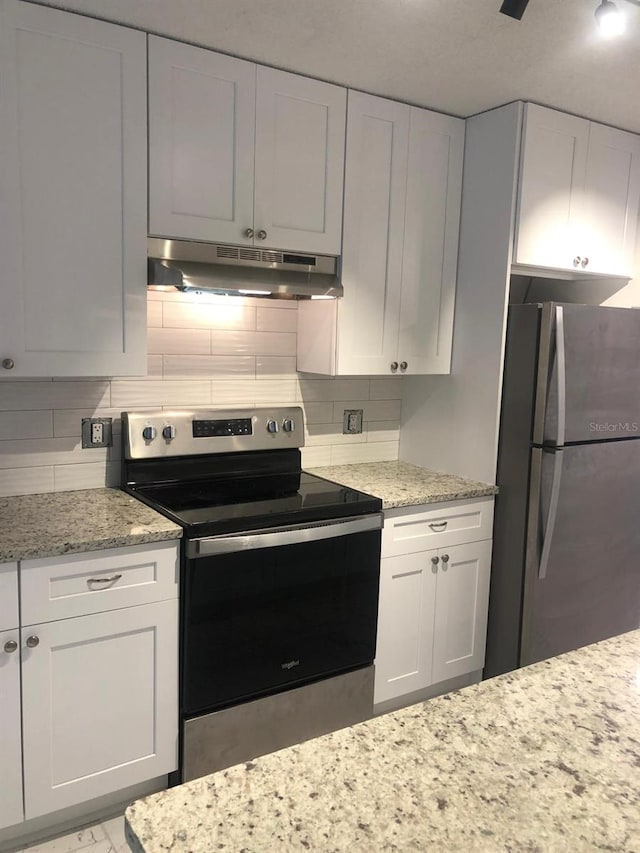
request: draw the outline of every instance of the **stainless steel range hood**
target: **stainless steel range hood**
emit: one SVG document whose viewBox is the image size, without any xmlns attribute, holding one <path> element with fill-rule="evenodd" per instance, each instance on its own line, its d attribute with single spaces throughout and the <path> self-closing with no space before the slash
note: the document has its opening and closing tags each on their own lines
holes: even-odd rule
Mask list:
<svg viewBox="0 0 640 853">
<path fill-rule="evenodd" d="M 261 296 L 275 298 L 326 298 L 342 296 L 343 290 L 337 274 L 338 259 L 334 257 L 257 248 L 164 239 L 151 237 L 147 239 L 149 287 L 174 287 L 182 291 L 204 291 L 245 296 Z"/>
</svg>

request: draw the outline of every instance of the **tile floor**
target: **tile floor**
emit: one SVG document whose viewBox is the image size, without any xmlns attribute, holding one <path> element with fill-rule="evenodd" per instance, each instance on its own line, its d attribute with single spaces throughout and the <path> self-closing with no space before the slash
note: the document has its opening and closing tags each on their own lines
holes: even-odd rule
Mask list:
<svg viewBox="0 0 640 853">
<path fill-rule="evenodd" d="M 65 835 L 24 848 L 25 853 L 75 853 L 79 851 L 83 853 L 130 853 L 130 849 L 126 841 L 124 833 L 124 818 L 120 816 L 94 825 L 88 826 Z"/>
</svg>

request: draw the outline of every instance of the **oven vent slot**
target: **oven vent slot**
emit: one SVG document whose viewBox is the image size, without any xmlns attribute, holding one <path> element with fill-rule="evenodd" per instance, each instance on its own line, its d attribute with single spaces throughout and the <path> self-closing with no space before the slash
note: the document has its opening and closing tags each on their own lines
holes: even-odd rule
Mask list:
<svg viewBox="0 0 640 853">
<path fill-rule="evenodd" d="M 282 253 L 277 252 L 273 251 L 262 251 L 261 256 L 262 254 L 261 261 L 269 263 L 283 263 L 283 257 Z"/>
<path fill-rule="evenodd" d="M 260 250 L 254 249 L 243 248 L 238 250 L 237 257 L 242 260 L 260 261 Z"/>
</svg>

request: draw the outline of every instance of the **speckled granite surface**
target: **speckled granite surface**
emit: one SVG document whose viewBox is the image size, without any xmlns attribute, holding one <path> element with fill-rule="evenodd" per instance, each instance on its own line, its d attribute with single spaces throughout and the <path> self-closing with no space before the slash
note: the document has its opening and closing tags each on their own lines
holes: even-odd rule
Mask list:
<svg viewBox="0 0 640 853">
<path fill-rule="evenodd" d="M 0 498 L 0 563 L 23 559 L 36 558 L 179 538 L 182 532 L 181 528 L 134 498 L 116 489 L 96 489 Z"/>
<path fill-rule="evenodd" d="M 210 851 L 363 851 L 554 851 L 640 851 L 640 630 L 603 642 L 261 758 L 150 797 L 132 805 L 126 812 L 126 830 L 133 850 L 148 853 L 204 853 Z"/>
<path fill-rule="evenodd" d="M 352 464 L 309 469 L 311 473 L 382 498 L 385 509 L 461 499 L 466 499 L 497 494 L 498 490 L 496 486 L 470 480 L 454 475 L 432 471 L 400 461 Z"/>
</svg>

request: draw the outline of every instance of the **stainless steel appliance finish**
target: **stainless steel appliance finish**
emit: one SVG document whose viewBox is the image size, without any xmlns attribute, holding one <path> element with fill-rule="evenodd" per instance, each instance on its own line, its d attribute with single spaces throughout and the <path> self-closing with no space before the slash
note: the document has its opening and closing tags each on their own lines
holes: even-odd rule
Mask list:
<svg viewBox="0 0 640 853">
<path fill-rule="evenodd" d="M 546 303 L 510 306 L 508 325 L 498 466 L 499 493 L 496 508 L 485 676 L 492 676 L 640 626 L 640 354 L 640 310 Z"/>
<path fill-rule="evenodd" d="M 149 237 L 147 246 L 149 286 L 174 287 L 179 290 L 203 290 L 235 295 L 251 295 L 284 298 L 337 297 L 342 295 L 343 289 L 337 274 L 338 261 L 336 257 L 278 250 Z"/>
<path fill-rule="evenodd" d="M 185 729 L 182 781 L 187 781 L 256 757 L 363 721 L 371 717 L 373 704 L 374 666 L 365 668 L 256 700 L 228 709 L 186 720 Z"/>
</svg>

